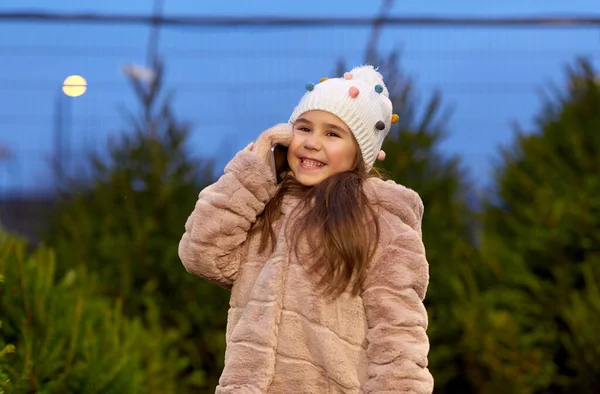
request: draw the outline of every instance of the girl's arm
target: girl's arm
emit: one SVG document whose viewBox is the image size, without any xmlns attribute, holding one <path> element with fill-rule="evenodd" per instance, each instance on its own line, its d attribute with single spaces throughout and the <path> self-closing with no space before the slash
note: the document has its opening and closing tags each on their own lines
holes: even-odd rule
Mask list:
<svg viewBox="0 0 600 394">
<path fill-rule="evenodd" d="M 420 218 L 412 227 L 400 221 L 395 222 L 391 229 L 395 234 L 388 246 L 381 251 L 368 272 L 363 287 L 363 298 L 368 325 L 368 344 L 367 353 L 369 361 L 368 380 L 363 384 L 362 393 L 398 393 L 431 394 L 433 390 L 433 379 L 427 367 L 428 363 L 429 342 L 426 332 L 428 321 L 427 313 L 423 304 L 429 280 L 429 271 L 420 231 Z"/>
<path fill-rule="evenodd" d="M 194 275 L 204 278 L 226 288 L 231 288 L 236 278 L 239 267 L 245 256 L 243 244 L 247 239 L 249 231 L 268 201 L 272 198 L 276 191 L 275 177 L 266 161 L 267 149 L 259 147 L 269 147 L 272 142 L 288 144 L 291 137 L 291 129 L 286 125 L 279 125 L 262 133 L 256 143 L 257 149 L 248 148 L 238 152 L 225 168 L 224 173 L 218 181 L 202 190 L 193 211 L 185 223 L 185 232 L 179 244 L 179 256 L 187 271 Z"/>
</svg>

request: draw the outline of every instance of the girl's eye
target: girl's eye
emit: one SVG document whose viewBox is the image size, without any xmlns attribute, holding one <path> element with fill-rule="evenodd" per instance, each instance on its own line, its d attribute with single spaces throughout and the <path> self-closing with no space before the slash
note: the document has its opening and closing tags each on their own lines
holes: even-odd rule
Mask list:
<svg viewBox="0 0 600 394">
<path fill-rule="evenodd" d="M 337 133 L 333 132 L 328 132 L 327 136 L 328 134 L 328 136 L 339 137 L 339 135 Z"/>
<path fill-rule="evenodd" d="M 297 128 L 301 131 L 308 132 L 311 130 L 309 128 L 304 126 L 301 126 Z"/>
</svg>

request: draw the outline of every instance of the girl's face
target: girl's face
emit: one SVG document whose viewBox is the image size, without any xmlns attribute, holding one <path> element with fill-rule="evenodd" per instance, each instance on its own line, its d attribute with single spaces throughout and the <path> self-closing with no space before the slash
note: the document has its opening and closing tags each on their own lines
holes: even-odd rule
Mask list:
<svg viewBox="0 0 600 394">
<path fill-rule="evenodd" d="M 328 112 L 317 110 L 306 112 L 299 117 L 294 125 L 293 137 L 289 147 L 287 157 L 289 166 L 296 179 L 305 186 L 315 186 L 331 175 L 353 169 L 357 158 L 358 146 L 351 132 L 344 122 L 334 115 Z"/>
</svg>

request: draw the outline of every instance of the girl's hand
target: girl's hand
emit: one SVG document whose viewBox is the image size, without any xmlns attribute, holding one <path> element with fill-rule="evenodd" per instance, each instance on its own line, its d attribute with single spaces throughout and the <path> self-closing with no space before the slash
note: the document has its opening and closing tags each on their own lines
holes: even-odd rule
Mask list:
<svg viewBox="0 0 600 394">
<path fill-rule="evenodd" d="M 293 135 L 293 128 L 290 124 L 282 123 L 274 126 L 261 133 L 256 142 L 247 146 L 246 149 L 252 151 L 261 157 L 267 160 L 272 145 L 277 144 L 288 147 L 291 142 Z"/>
</svg>

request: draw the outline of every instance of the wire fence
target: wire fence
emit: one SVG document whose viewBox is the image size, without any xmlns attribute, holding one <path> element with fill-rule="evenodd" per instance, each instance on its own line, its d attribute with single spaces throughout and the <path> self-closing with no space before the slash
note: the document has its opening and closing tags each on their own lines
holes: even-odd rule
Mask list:
<svg viewBox="0 0 600 394">
<path fill-rule="evenodd" d="M 86 175 L 89 151 L 105 152 L 107 140 L 129 130 L 122 112 L 139 110 L 139 106 L 122 72 L 122 65 L 145 63 L 149 26 L 87 23 L 33 24 L 14 18 L 5 25 L 0 20 L 0 36 L 15 36 L 14 42 L 0 43 L 0 62 L 4 71 L 0 77 L 0 144 L 9 155 L 0 153 L 0 198 L 9 194 L 30 195 L 50 192 L 54 184 L 52 160 L 56 154 L 56 130 L 61 126 L 67 144 L 59 153 L 65 157 L 72 174 Z M 555 17 L 552 23 L 491 23 L 474 26 L 464 22 L 460 27 L 430 20 L 406 24 L 389 22 L 380 39 L 380 53 L 400 49 L 402 69 L 415 78 L 416 89 L 423 102 L 434 89 L 441 89 L 445 103 L 454 108 L 446 139 L 442 147 L 448 154 L 460 154 L 474 179 L 488 177 L 497 146 L 511 141 L 513 121 L 529 126 L 540 107 L 540 90 L 551 81 L 560 86 L 564 76 L 563 69 L 581 55 L 598 65 L 600 60 L 599 20 L 587 17 L 574 29 L 563 28 L 574 25 Z M 237 150 L 244 146 L 266 127 L 286 120 L 307 83 L 332 74 L 341 58 L 349 65 L 362 63 L 371 27 L 366 19 L 364 24 L 330 26 L 316 25 L 309 29 L 296 23 L 283 29 L 269 27 L 268 21 L 240 29 L 234 25 L 196 29 L 192 25 L 161 30 L 159 51 L 166 64 L 166 88 L 174 92 L 174 104 L 178 118 L 193 125 L 190 146 L 193 153 L 214 158 L 219 170 Z M 68 99 L 60 90 L 64 77 L 78 73 L 88 80 L 88 90 L 83 96 Z"/>
</svg>

